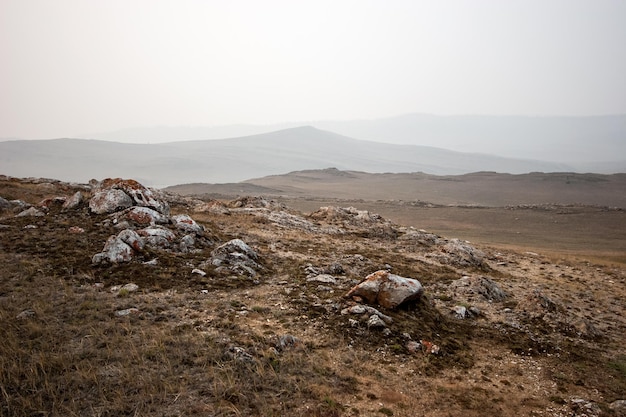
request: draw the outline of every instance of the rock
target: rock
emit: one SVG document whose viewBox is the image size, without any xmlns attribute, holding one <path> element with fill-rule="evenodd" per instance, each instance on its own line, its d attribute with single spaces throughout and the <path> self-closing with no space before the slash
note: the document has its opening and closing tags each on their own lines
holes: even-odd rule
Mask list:
<svg viewBox="0 0 626 417">
<path fill-rule="evenodd" d="M 0 197 L 0 209 L 10 209 L 12 205 L 11 204 L 10 202 L 2 197 Z"/>
<path fill-rule="evenodd" d="M 256 275 L 256 270 L 263 269 L 257 262 L 258 256 L 255 251 L 250 248 L 246 243 L 239 239 L 233 239 L 212 251 L 211 263 L 219 269 L 224 268 L 242 275 L 248 275 L 252 277 Z"/>
<path fill-rule="evenodd" d="M 439 354 L 440 350 L 439 346 L 429 341 L 424 340 L 420 340 L 420 343 L 424 352 L 431 354 Z"/>
<path fill-rule="evenodd" d="M 197 274 L 203 277 L 206 276 L 206 272 L 200 269 L 195 268 L 191 271 L 193 275 L 194 274 Z"/>
<path fill-rule="evenodd" d="M 289 349 L 300 348 L 302 347 L 302 342 L 296 337 L 290 334 L 286 334 L 279 337 L 275 347 L 277 351 L 282 352 Z"/>
<path fill-rule="evenodd" d="M 184 231 L 193 233 L 200 234 L 204 231 L 203 227 L 197 224 L 190 216 L 185 214 L 180 215 L 172 216 L 172 220 L 177 228 Z"/>
<path fill-rule="evenodd" d="M 327 268 L 327 272 L 332 275 L 336 275 L 345 273 L 345 271 L 342 265 L 338 263 L 333 263 Z"/>
<path fill-rule="evenodd" d="M 349 228 L 358 233 L 373 237 L 389 238 L 393 238 L 397 237 L 397 232 L 393 226 L 393 224 L 379 215 L 365 210 L 359 210 L 353 207 L 345 207 L 345 208 L 329 206 L 330 207 L 321 207 L 316 211 L 310 214 L 309 217 L 318 221 L 323 221 Z"/>
<path fill-rule="evenodd" d="M 471 246 L 468 242 L 457 239 L 452 239 L 441 248 L 442 255 L 438 257 L 442 262 L 464 267 L 470 266 L 482 268 L 487 266 L 484 260 L 485 254 L 481 251 Z"/>
<path fill-rule="evenodd" d="M 72 234 L 81 234 L 85 232 L 86 231 L 82 228 L 77 226 L 70 226 L 72 227 L 68 228 L 68 232 Z"/>
<path fill-rule="evenodd" d="M 617 416 L 626 416 L 626 400 L 622 399 L 614 401 L 609 405 L 609 408 L 615 412 Z"/>
<path fill-rule="evenodd" d="M 147 245 L 153 248 L 161 249 L 165 249 L 170 248 L 173 243 L 176 239 L 176 235 L 171 230 L 161 227 L 155 226 L 142 229 L 137 231 L 137 234 L 144 238 Z"/>
<path fill-rule="evenodd" d="M 63 203 L 62 208 L 66 210 L 69 210 L 77 208 L 83 201 L 83 194 L 79 191 L 78 191 L 74 194 Z"/>
<path fill-rule="evenodd" d="M 385 322 L 377 315 L 376 316 L 375 314 L 370 316 L 367 323 L 367 327 L 370 328 L 385 328 L 386 326 Z"/>
<path fill-rule="evenodd" d="M 89 200 L 89 207 L 90 211 L 96 214 L 101 214 L 112 213 L 123 210 L 132 206 L 134 201 L 124 191 L 117 189 L 112 189 L 98 192 Z"/>
<path fill-rule="evenodd" d="M 337 282 L 336 278 L 331 275 L 325 274 L 321 274 L 319 275 L 318 275 L 307 278 L 306 282 L 317 282 L 329 284 L 336 284 Z"/>
<path fill-rule="evenodd" d="M 406 232 L 406 233 L 399 237 L 400 240 L 414 242 L 424 246 L 432 246 L 438 244 L 442 241 L 441 237 L 435 234 L 430 233 L 423 230 L 410 230 Z"/>
<path fill-rule="evenodd" d="M 153 209 L 148 207 L 143 207 L 135 206 L 128 209 L 121 213 L 117 218 L 125 220 L 134 222 L 135 224 L 142 225 L 169 224 L 170 222 L 169 217 L 164 215 Z"/>
<path fill-rule="evenodd" d="M 47 198 L 41 201 L 36 205 L 46 210 L 49 209 L 54 206 L 62 206 L 65 202 L 68 199 L 65 197 L 50 197 L 52 198 Z"/>
<path fill-rule="evenodd" d="M 243 349 L 243 348 L 235 346 L 230 346 L 225 352 L 224 356 L 231 360 L 235 360 L 237 361 L 249 363 L 254 362 L 254 357 Z"/>
<path fill-rule="evenodd" d="M 139 289 L 139 286 L 137 284 L 133 283 L 128 283 L 121 287 L 120 291 L 135 292 Z"/>
<path fill-rule="evenodd" d="M 457 305 L 452 309 L 454 313 L 456 318 L 460 319 L 464 319 L 470 316 L 470 315 L 466 307 Z"/>
<path fill-rule="evenodd" d="M 450 286 L 455 292 L 466 295 L 476 294 L 481 296 L 488 301 L 493 302 L 500 302 L 506 299 L 507 295 L 499 286 L 496 282 L 487 277 L 481 276 L 463 276 L 463 277 L 451 283 Z"/>
<path fill-rule="evenodd" d="M 129 262 L 136 253 L 143 251 L 145 244 L 142 238 L 134 231 L 128 229 L 121 232 L 116 236 L 111 236 L 107 241 L 102 252 L 93 256 L 92 261 L 94 265 L 100 264 L 105 262 L 114 263 Z"/>
<path fill-rule="evenodd" d="M 407 350 L 410 354 L 414 354 L 421 351 L 422 350 L 422 346 L 419 342 L 415 341 L 408 341 L 405 346 Z"/>
<path fill-rule="evenodd" d="M 376 315 L 382 319 L 385 323 L 390 324 L 393 322 L 393 318 L 382 313 L 376 309 L 370 306 L 365 306 L 358 304 L 344 309 L 341 312 L 342 315 L 351 314 L 362 314 L 367 313 L 371 315 Z"/>
<path fill-rule="evenodd" d="M 140 314 L 140 310 L 136 308 L 127 308 L 129 309 L 117 310 L 115 313 L 116 316 L 120 317 L 132 315 L 136 315 Z"/>
<path fill-rule="evenodd" d="M 131 204 L 125 208 L 132 206 L 138 206 L 151 208 L 164 215 L 169 215 L 170 209 L 168 203 L 163 199 L 158 196 L 156 192 L 147 188 L 135 180 L 129 179 L 113 178 L 115 179 L 107 178 L 97 184 L 96 189 L 97 192 L 115 190 L 124 192 L 131 200 Z"/>
<path fill-rule="evenodd" d="M 193 235 L 190 234 L 183 236 L 180 240 L 179 248 L 180 246 L 180 251 L 184 253 L 189 252 L 193 250 L 195 246 L 196 240 Z"/>
<path fill-rule="evenodd" d="M 16 318 L 16 319 L 21 320 L 23 320 L 37 316 L 36 315 L 36 314 L 33 310 L 27 309 L 28 310 L 24 310 L 17 315 Z"/>
<path fill-rule="evenodd" d="M 192 209 L 195 212 L 207 212 L 224 215 L 229 215 L 230 213 L 229 209 L 222 203 L 218 201 L 212 201 L 206 202 L 202 201 L 198 201 Z"/>
<path fill-rule="evenodd" d="M 37 217 L 46 216 L 43 212 L 39 210 L 34 207 L 31 207 L 17 214 L 17 217 Z"/>
<path fill-rule="evenodd" d="M 411 278 L 406 278 L 381 270 L 367 276 L 364 281 L 352 288 L 346 295 L 346 297 L 360 296 L 370 304 L 378 304 L 386 308 L 395 308 L 404 303 L 418 299 L 421 295 L 423 291 L 423 287 L 419 281 Z"/>
</svg>

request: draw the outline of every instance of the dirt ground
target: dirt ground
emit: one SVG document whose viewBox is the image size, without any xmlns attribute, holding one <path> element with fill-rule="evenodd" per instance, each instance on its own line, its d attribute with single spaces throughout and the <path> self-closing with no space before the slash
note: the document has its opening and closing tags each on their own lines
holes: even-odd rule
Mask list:
<svg viewBox="0 0 626 417">
<path fill-rule="evenodd" d="M 15 208 L 2 210 L 0 220 L 0 414 L 8 416 L 44 415 L 361 416 L 481 416 L 485 415 L 622 416 L 614 401 L 626 399 L 626 334 L 623 211 L 583 207 L 490 209 L 395 206 L 385 202 L 310 201 L 272 202 L 265 198 L 216 202 L 170 196 L 172 213 L 189 213 L 215 245 L 193 253 L 147 250 L 128 263 L 93 266 L 91 258 L 117 230 L 106 215 L 92 215 L 85 203 L 69 212 L 54 206 L 42 217 L 17 217 Z M 393 320 L 384 328 L 370 327 L 368 316 L 343 312 L 358 301 L 344 297 L 348 290 L 370 273 L 383 269 L 421 281 L 425 293 L 420 300 L 393 310 L 372 306 Z M 255 277 L 223 272 L 206 262 L 214 247 L 237 237 L 257 251 L 261 267 Z M 74 193 L 77 185 L 3 179 L 0 183 L 0 196 L 37 205 L 44 198 Z M 356 206 L 356 211 L 341 211 L 335 216 L 311 216 L 316 206 Z M 498 299 L 484 292 L 480 282 L 494 282 L 506 295 Z M 455 253 L 450 247 L 454 238 L 469 239 L 468 252 Z M 136 283 L 139 290 L 123 291 L 116 286 Z M 320 273 L 333 276 L 333 282 L 315 281 Z M 475 312 L 459 318 L 458 306 Z M 81 226 L 83 233 L 69 233 L 71 226 Z M 294 340 L 282 347 L 279 340 Z M 585 258 L 585 246 L 593 248 Z M 205 276 L 192 271 L 202 268 Z"/>
</svg>

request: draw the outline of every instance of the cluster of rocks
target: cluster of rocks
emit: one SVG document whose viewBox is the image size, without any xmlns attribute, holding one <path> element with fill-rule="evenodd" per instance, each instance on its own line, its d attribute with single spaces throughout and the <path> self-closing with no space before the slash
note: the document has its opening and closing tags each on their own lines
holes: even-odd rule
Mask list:
<svg viewBox="0 0 626 417">
<path fill-rule="evenodd" d="M 213 244 L 202 226 L 198 224 L 189 216 L 184 214 L 171 216 L 169 204 L 161 195 L 133 180 L 127 180 L 119 179 L 107 179 L 94 184 L 94 193 L 89 202 L 89 210 L 95 214 L 108 214 L 109 218 L 105 223 L 111 224 L 116 228 L 122 230 L 116 235 L 110 236 L 101 252 L 94 255 L 92 259 L 93 264 L 128 262 L 144 252 L 146 248 L 185 253 Z"/>
<path fill-rule="evenodd" d="M 84 197 L 82 191 L 78 191 L 69 197 L 61 196 L 47 198 L 35 205 L 32 205 L 21 200 L 8 200 L 0 196 L 0 210 L 5 210 L 15 212 L 17 217 L 42 217 L 49 213 L 50 210 L 54 208 L 64 210 L 72 210 L 77 208 L 83 203 Z"/>
</svg>

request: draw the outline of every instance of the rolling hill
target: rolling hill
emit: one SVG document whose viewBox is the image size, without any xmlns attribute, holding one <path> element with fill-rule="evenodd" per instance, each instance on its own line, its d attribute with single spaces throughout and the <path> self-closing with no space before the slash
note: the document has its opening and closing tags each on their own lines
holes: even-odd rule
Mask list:
<svg viewBox="0 0 626 417">
<path fill-rule="evenodd" d="M 92 178 L 119 177 L 135 178 L 151 186 L 157 187 L 194 182 L 220 183 L 238 181 L 304 169 L 322 169 L 331 166 L 339 169 L 379 173 L 422 172 L 441 175 L 462 174 L 479 171 L 493 171 L 511 173 L 570 171 L 575 170 L 569 165 L 541 161 L 507 158 L 483 154 L 455 152 L 438 148 L 412 145 L 398 145 L 359 140 L 306 126 L 256 135 L 229 139 L 162 143 L 158 144 L 130 144 L 95 140 L 69 139 L 0 142 L 0 173 L 12 176 L 52 177 L 66 181 L 85 182 Z"/>
</svg>

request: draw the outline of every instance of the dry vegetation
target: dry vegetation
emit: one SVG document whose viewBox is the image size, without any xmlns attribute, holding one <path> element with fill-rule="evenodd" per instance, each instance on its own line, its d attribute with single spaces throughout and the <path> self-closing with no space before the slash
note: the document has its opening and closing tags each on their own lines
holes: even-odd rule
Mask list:
<svg viewBox="0 0 626 417">
<path fill-rule="evenodd" d="M 484 246 L 485 264 L 464 266 L 439 262 L 434 245 L 404 238 L 411 229 L 389 224 L 354 227 L 341 223 L 313 222 L 320 227 L 344 227 L 343 234 L 313 232 L 277 224 L 267 216 L 274 208 L 196 212 L 190 200 L 171 202 L 173 212 L 188 213 L 219 242 L 240 237 L 257 251 L 264 269 L 256 278 L 219 273 L 209 266 L 205 277 L 190 272 L 209 257 L 206 251 L 188 254 L 148 251 L 132 263 L 93 267 L 90 259 L 117 230 L 105 225 L 106 215 L 90 215 L 86 206 L 68 212 L 53 207 L 45 217 L 16 217 L 13 211 L 2 211 L 0 231 L 0 416 L 107 416 L 142 415 L 177 416 L 339 416 L 620 415 L 609 404 L 626 396 L 626 321 L 623 304 L 626 288 L 624 265 L 601 261 L 583 260 L 560 253 L 555 257 Z M 351 302 L 343 297 L 349 288 L 370 273 L 390 266 L 396 274 L 419 279 L 426 289 L 421 301 L 386 313 L 394 319 L 387 333 L 350 320 L 340 311 Z M 36 203 L 47 197 L 72 194 L 75 186 L 4 179 L 0 183 L 0 197 Z M 452 284 L 463 276 L 489 276 L 510 296 L 500 303 L 455 290 Z M 307 266 L 328 269 L 334 264 L 342 265 L 335 287 L 307 281 Z M 408 350 L 407 341 L 420 339 L 440 345 L 440 354 Z M 480 308 L 480 317 L 460 320 L 451 311 L 456 304 Z M 284 335 L 293 335 L 297 342 L 283 346 L 279 343 Z M 129 283 L 138 284 L 137 292 L 114 287 Z M 68 234 L 70 226 L 81 226 L 85 233 Z M 157 258 L 157 266 L 142 263 Z"/>
</svg>

